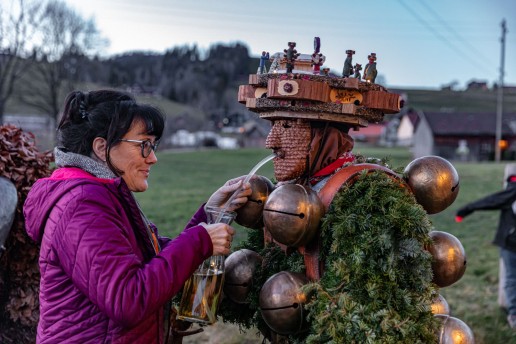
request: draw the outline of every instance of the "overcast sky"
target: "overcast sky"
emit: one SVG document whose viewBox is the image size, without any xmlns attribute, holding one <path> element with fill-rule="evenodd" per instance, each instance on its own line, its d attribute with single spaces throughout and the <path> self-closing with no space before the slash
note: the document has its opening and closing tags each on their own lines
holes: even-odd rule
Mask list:
<svg viewBox="0 0 516 344">
<path fill-rule="evenodd" d="M 105 54 L 110 55 L 133 51 L 163 52 L 176 46 L 195 45 L 204 50 L 216 43 L 230 44 L 238 41 L 248 46 L 251 55 L 258 56 L 264 50 L 271 53 L 283 51 L 289 41 L 296 41 L 298 53 L 313 53 L 313 38 L 318 35 L 321 41 L 321 51 L 326 57 L 325 67 L 331 68 L 334 72 L 341 73 L 347 49 L 356 50 L 352 63 L 367 64 L 367 55 L 374 51 L 377 55 L 377 69 L 388 87 L 438 88 L 456 80 L 462 89 L 470 80 L 485 81 L 491 86 L 500 79 L 502 20 L 506 20 L 507 25 L 504 84 L 516 86 L 516 0 L 378 0 L 358 1 L 336 0 L 257 1 L 243 0 L 87 0 L 64 0 L 86 18 L 93 17 L 102 35 L 111 42 Z"/>
</svg>

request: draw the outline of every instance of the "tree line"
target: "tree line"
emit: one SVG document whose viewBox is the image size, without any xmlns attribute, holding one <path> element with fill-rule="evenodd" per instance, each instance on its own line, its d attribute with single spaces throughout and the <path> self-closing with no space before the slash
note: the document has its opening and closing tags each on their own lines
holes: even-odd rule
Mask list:
<svg viewBox="0 0 516 344">
<path fill-rule="evenodd" d="M 57 124 L 60 108 L 65 94 L 81 85 L 90 84 L 115 88 L 135 88 L 144 93 L 152 93 L 173 101 L 193 106 L 215 117 L 243 111 L 236 101 L 238 85 L 247 82 L 248 74 L 256 72 L 259 59 L 250 57 L 247 46 L 241 43 L 215 45 L 201 52 L 196 45 L 172 47 L 163 53 L 142 52 L 130 52 L 106 58 L 99 57 L 101 51 L 109 45 L 108 40 L 102 37 L 93 18 L 84 18 L 60 0 L 12 0 L 0 3 L 0 123 L 2 123 L 7 101 L 20 102 L 54 119 Z"/>
</svg>

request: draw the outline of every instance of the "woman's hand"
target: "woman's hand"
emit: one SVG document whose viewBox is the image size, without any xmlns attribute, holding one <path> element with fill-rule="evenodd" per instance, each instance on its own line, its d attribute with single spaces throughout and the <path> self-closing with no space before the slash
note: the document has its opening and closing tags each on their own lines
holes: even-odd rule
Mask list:
<svg viewBox="0 0 516 344">
<path fill-rule="evenodd" d="M 223 223 L 207 224 L 201 223 L 206 229 L 211 239 L 213 247 L 213 255 L 229 255 L 231 245 L 235 231 L 231 226 Z"/>
<path fill-rule="evenodd" d="M 228 181 L 221 187 L 216 191 L 215 191 L 206 203 L 206 207 L 224 208 L 229 211 L 233 211 L 239 208 L 244 205 L 247 201 L 252 192 L 250 183 L 242 184 L 246 176 L 240 176 L 242 177 L 235 178 Z M 226 205 L 226 203 L 231 197 L 235 193 L 236 193 L 230 204 Z"/>
</svg>

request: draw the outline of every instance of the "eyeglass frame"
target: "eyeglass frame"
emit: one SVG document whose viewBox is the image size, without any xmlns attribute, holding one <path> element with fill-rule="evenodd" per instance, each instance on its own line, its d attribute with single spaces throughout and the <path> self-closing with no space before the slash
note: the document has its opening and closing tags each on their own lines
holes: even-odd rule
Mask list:
<svg viewBox="0 0 516 344">
<path fill-rule="evenodd" d="M 159 141 L 155 141 L 154 145 L 150 139 L 144 140 L 124 139 L 119 139 L 119 141 L 126 142 L 139 143 L 141 148 L 141 154 L 143 158 L 147 158 L 151 153 L 152 151 L 156 151 L 159 145 Z M 150 149 L 147 155 L 145 155 L 145 145 L 148 141 L 150 144 Z"/>
</svg>

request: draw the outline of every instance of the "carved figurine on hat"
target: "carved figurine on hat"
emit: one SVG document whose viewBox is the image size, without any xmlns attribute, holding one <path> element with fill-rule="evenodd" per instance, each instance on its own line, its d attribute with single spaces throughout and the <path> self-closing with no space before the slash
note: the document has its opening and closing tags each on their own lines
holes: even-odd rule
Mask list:
<svg viewBox="0 0 516 344">
<path fill-rule="evenodd" d="M 376 58 L 376 53 L 371 53 L 368 57 L 368 64 L 366 64 L 364 71 L 364 78 L 367 82 L 374 83 L 377 75 L 376 62 L 377 56 Z"/>
<path fill-rule="evenodd" d="M 266 61 L 268 61 L 270 57 L 269 54 L 269 52 L 263 51 L 260 57 L 260 62 L 258 70 L 258 74 L 268 73 L 265 65 Z"/>
<path fill-rule="evenodd" d="M 354 76 L 352 77 L 359 79 L 357 80 L 361 80 L 361 75 L 360 71 L 362 70 L 362 65 L 358 63 L 356 63 L 354 67 Z"/>
<path fill-rule="evenodd" d="M 353 70 L 352 57 L 355 53 L 355 51 L 353 50 L 346 50 L 347 57 L 346 58 L 344 63 L 343 72 L 343 77 L 348 77 L 353 74 Z"/>
<path fill-rule="evenodd" d="M 284 49 L 284 57 L 286 60 L 286 67 L 287 73 L 292 73 L 293 70 L 295 65 L 295 61 L 299 56 L 300 55 L 295 48 L 297 43 L 293 42 L 288 42 L 288 49 Z"/>
<path fill-rule="evenodd" d="M 324 64 L 326 57 L 321 53 L 320 52 L 320 38 L 315 36 L 314 41 L 314 52 L 311 56 L 311 63 L 313 70 L 313 74 L 317 75 L 320 74 L 320 67 Z"/>
<path fill-rule="evenodd" d="M 269 69 L 269 73 L 277 73 L 278 69 L 280 68 L 281 54 L 280 52 L 273 54 L 271 58 L 272 61 Z"/>
</svg>

